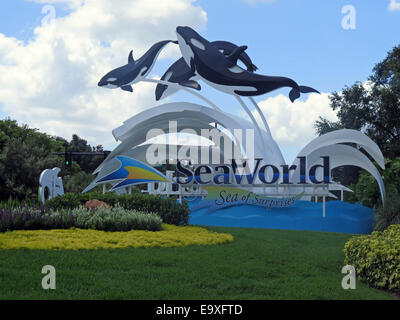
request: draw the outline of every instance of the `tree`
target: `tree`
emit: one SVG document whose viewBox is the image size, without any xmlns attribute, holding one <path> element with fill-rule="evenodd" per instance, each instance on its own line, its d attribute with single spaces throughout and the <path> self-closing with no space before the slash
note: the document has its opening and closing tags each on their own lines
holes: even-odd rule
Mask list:
<svg viewBox="0 0 400 320">
<path fill-rule="evenodd" d="M 337 112 L 338 122 L 332 122 L 321 117 L 316 122 L 314 125 L 318 134 L 321 135 L 331 131 L 344 128 L 351 129 L 360 130 L 376 142 L 386 158 L 393 159 L 400 156 L 400 123 L 399 119 L 400 113 L 400 45 L 391 50 L 383 61 L 375 65 L 373 71 L 366 84 L 356 82 L 353 86 L 344 88 L 342 92 L 335 92 L 330 96 L 331 108 Z M 347 168 L 339 168 L 333 172 L 333 177 L 346 185 L 357 182 L 359 175 L 359 170 L 352 167 Z"/>
<path fill-rule="evenodd" d="M 103 152 L 103 147 L 100 145 L 93 147 L 87 143 L 87 141 L 79 137 L 78 135 L 74 134 L 71 141 L 67 145 L 67 150 L 77 152 Z M 101 163 L 104 159 L 104 156 L 78 156 L 74 155 L 72 161 L 78 163 L 82 170 L 87 173 L 92 173 Z"/>
<path fill-rule="evenodd" d="M 29 129 L 26 125 L 18 126 L 17 122 L 9 119 L 0 121 L 0 199 L 3 200 L 10 197 L 22 200 L 26 198 L 36 199 L 38 192 L 38 181 L 41 171 L 45 169 L 61 165 L 60 160 L 57 156 L 52 155 L 52 152 L 62 150 L 62 144 L 53 137 L 39 132 L 35 129 Z"/>
<path fill-rule="evenodd" d="M 72 175 L 65 176 L 63 180 L 64 190 L 66 193 L 69 192 L 80 193 L 94 180 L 94 176 L 92 174 L 84 172 L 83 170 Z M 92 191 L 97 191 L 101 192 L 102 188 L 98 186 Z"/>
<path fill-rule="evenodd" d="M 56 137 L 41 133 L 36 129 L 29 128 L 27 125 L 18 125 L 17 121 L 9 119 L 0 120 L 0 200 L 5 200 L 11 197 L 15 199 L 22 200 L 28 198 L 32 200 L 37 199 L 40 174 L 43 170 L 59 166 L 62 170 L 60 175 L 63 179 L 66 191 L 81 192 L 94 178 L 91 174 L 94 170 L 103 160 L 104 156 L 74 156 L 72 164 L 68 169 L 65 168 L 64 157 L 52 154 L 55 152 L 64 152 L 65 150 L 79 152 L 102 152 L 104 148 L 100 145 L 94 147 L 90 146 L 87 141 L 74 134 L 70 142 L 60 137 Z"/>
</svg>

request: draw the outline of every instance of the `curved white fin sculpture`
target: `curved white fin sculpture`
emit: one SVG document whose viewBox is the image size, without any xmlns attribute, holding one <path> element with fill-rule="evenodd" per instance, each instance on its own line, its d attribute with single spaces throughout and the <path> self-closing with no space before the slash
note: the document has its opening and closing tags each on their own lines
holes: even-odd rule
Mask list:
<svg viewBox="0 0 400 320">
<path fill-rule="evenodd" d="M 330 145 L 319 148 L 308 154 L 306 154 L 307 158 L 306 170 L 308 171 L 314 165 L 321 162 L 321 158 L 326 156 L 330 158 L 330 170 L 337 168 L 337 167 L 350 165 L 359 167 L 367 171 L 375 178 L 378 183 L 382 200 L 384 203 L 385 195 L 385 189 L 381 175 L 373 163 L 364 154 L 353 147 L 341 144 L 334 145 Z M 295 181 L 299 180 L 300 171 L 298 166 L 294 172 L 291 179 Z M 322 173 L 317 171 L 317 173 L 322 181 Z"/>
<path fill-rule="evenodd" d="M 184 128 L 192 128 L 199 132 L 203 129 L 211 128 L 209 124 L 215 122 L 228 129 L 240 129 L 244 132 L 249 129 L 255 130 L 254 125 L 250 122 L 230 114 L 226 113 L 196 104 L 183 102 L 177 102 L 173 103 L 169 103 L 148 109 L 136 115 L 125 121 L 123 125 L 113 130 L 113 134 L 116 139 L 123 142 L 115 148 L 106 159 L 93 173 L 97 174 L 106 163 L 117 155 L 125 152 L 145 142 L 146 140 L 146 133 L 151 129 L 158 128 L 168 132 L 168 124 L 169 120 L 178 120 L 178 131 Z M 255 144 L 254 157 L 263 158 L 270 163 L 275 164 L 279 166 L 284 161 L 278 146 L 274 140 L 268 136 L 265 130 L 259 130 L 265 139 L 255 139 Z M 272 150 L 268 153 L 262 140 L 266 140 Z M 247 154 L 247 141 L 243 138 L 242 147 Z"/>
<path fill-rule="evenodd" d="M 360 146 L 377 162 L 379 166 L 383 169 L 385 168 L 384 163 L 384 159 L 383 155 L 381 151 L 374 141 L 373 141 L 367 136 L 361 132 L 356 130 L 348 129 L 342 129 L 334 131 L 325 134 L 318 137 L 313 140 L 308 144 L 299 152 L 298 156 L 306 156 L 318 148 L 330 145 L 341 143 L 354 143 Z"/>
</svg>

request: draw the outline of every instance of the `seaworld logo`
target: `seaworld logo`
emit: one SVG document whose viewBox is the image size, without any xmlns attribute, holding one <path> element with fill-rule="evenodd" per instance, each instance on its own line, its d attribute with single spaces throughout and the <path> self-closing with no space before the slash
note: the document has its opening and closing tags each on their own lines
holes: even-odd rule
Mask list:
<svg viewBox="0 0 400 320">
<path fill-rule="evenodd" d="M 329 184 L 330 182 L 330 161 L 328 156 L 322 156 L 322 163 L 311 166 L 307 172 L 307 161 L 306 157 L 298 157 L 299 161 L 299 166 L 295 165 L 281 165 L 279 170 L 277 166 L 270 164 L 262 164 L 263 160 L 259 158 L 255 159 L 255 166 L 251 173 L 243 174 L 242 172 L 249 169 L 245 160 L 240 166 L 233 158 L 231 165 L 219 165 L 214 167 L 207 165 L 201 165 L 196 167 L 192 170 L 187 167 L 183 166 L 182 162 L 178 159 L 175 171 L 175 183 L 182 185 L 187 185 L 195 183 L 202 185 L 250 185 L 265 184 L 269 185 L 278 183 L 287 185 L 296 184 Z M 164 174 L 149 165 L 135 159 L 125 156 L 120 155 L 115 157 L 119 164 L 118 168 L 113 170 L 110 168 L 83 191 L 86 192 L 96 185 L 101 184 L 109 183 L 113 184 L 112 188 L 108 191 L 112 191 L 132 185 L 155 182 L 162 182 L 173 183 Z M 298 181 L 290 181 L 293 176 L 298 177 Z M 298 172 L 298 175 L 291 175 L 290 172 Z"/>
<path fill-rule="evenodd" d="M 322 156 L 323 163 L 315 165 L 309 168 L 307 179 L 306 164 L 306 157 L 298 157 L 299 161 L 299 181 L 290 181 L 290 172 L 298 169 L 297 165 L 281 165 L 281 171 L 277 166 L 270 164 L 261 165 L 263 159 L 255 159 L 255 165 L 252 173 L 240 174 L 237 162 L 233 158 L 231 166 L 225 165 L 221 165 L 214 167 L 203 165 L 197 166 L 193 171 L 183 166 L 180 160 L 177 162 L 176 171 L 176 182 L 179 184 L 189 184 L 195 182 L 202 185 L 211 184 L 221 185 L 238 184 L 247 184 L 242 178 L 245 176 L 249 185 L 253 184 L 257 176 L 260 181 L 265 184 L 274 184 L 281 180 L 281 184 L 291 184 L 295 183 L 302 184 L 308 184 L 307 180 L 315 184 L 330 184 L 330 161 L 328 156 Z M 323 169 L 322 179 L 317 179 L 317 168 Z M 231 173 L 233 173 L 234 181 L 230 181 Z M 266 170 L 272 170 L 272 174 L 268 174 Z M 244 165 L 246 169 L 246 163 Z"/>
<path fill-rule="evenodd" d="M 162 173 L 155 169 L 137 160 L 128 157 L 122 156 L 116 156 L 120 163 L 120 167 L 116 170 L 105 176 L 96 182 L 103 183 L 107 183 L 118 182 L 109 191 L 113 191 L 119 188 L 124 187 L 131 185 L 152 182 L 170 182 Z"/>
</svg>

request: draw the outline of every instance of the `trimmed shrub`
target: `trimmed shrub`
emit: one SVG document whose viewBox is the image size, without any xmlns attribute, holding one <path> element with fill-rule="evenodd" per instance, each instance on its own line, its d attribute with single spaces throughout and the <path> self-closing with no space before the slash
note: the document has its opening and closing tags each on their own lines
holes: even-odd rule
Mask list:
<svg viewBox="0 0 400 320">
<path fill-rule="evenodd" d="M 345 245 L 344 251 L 345 253 L 345 263 L 354 266 L 358 277 L 373 287 L 390 290 L 396 292 L 400 292 L 400 225 L 392 225 L 383 232 L 376 231 L 369 235 L 358 236 L 351 238 Z"/>
<path fill-rule="evenodd" d="M 55 211 L 46 211 L 42 209 L 25 208 L 5 209 L 0 209 L 0 232 L 16 230 L 34 230 L 67 229 L 73 227 L 84 229 L 92 229 L 106 231 L 118 231 L 141 230 L 157 231 L 162 229 L 162 220 L 157 214 L 140 212 L 133 210 L 126 210 L 118 206 L 109 209 L 102 207 L 96 210 L 86 210 L 84 207 L 80 206 L 71 210 L 67 209 L 63 209 Z"/>
<path fill-rule="evenodd" d="M 104 194 L 100 193 L 87 193 L 83 194 L 77 193 L 67 193 L 62 196 L 56 197 L 51 199 L 46 202 L 46 206 L 54 210 L 65 209 L 73 209 L 85 204 L 85 202 L 91 199 L 97 199 L 106 203 L 112 206 L 118 205 L 127 210 L 135 210 L 145 212 L 152 212 L 160 216 L 164 223 L 178 225 L 184 225 L 188 224 L 190 209 L 185 201 L 181 204 L 172 198 L 163 198 L 159 196 L 138 193 L 119 195 L 109 192 Z"/>
<path fill-rule="evenodd" d="M 97 210 L 88 210 L 81 206 L 72 210 L 70 213 L 74 219 L 74 226 L 83 229 L 91 229 L 107 231 L 118 231 L 141 230 L 157 231 L 162 229 L 162 220 L 157 214 L 139 212 L 132 210 L 126 210 L 117 205 L 116 207 L 112 208 L 99 207 Z M 61 211 L 61 215 L 65 214 L 65 212 Z"/>
</svg>

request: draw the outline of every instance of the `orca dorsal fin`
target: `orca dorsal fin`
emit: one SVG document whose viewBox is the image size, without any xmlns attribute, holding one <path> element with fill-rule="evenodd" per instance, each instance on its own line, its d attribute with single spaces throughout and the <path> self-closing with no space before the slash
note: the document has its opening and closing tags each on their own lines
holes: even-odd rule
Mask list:
<svg viewBox="0 0 400 320">
<path fill-rule="evenodd" d="M 240 55 L 249 47 L 245 46 L 239 46 L 241 47 L 237 47 L 231 54 L 226 57 L 233 65 L 236 65 Z"/>
<path fill-rule="evenodd" d="M 134 64 L 135 62 L 134 58 L 133 57 L 133 50 L 131 50 L 128 57 L 128 63 L 130 64 Z"/>
</svg>

